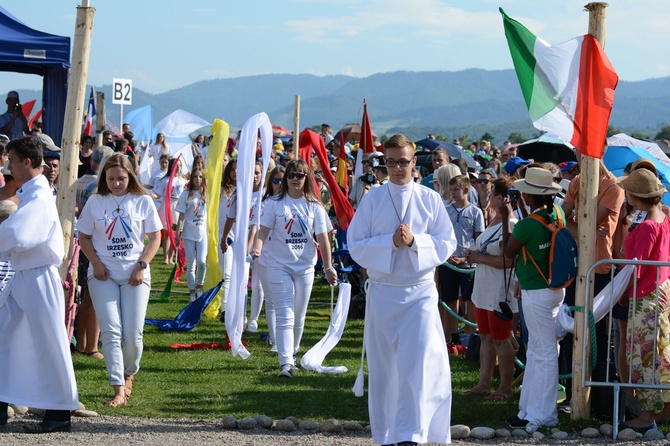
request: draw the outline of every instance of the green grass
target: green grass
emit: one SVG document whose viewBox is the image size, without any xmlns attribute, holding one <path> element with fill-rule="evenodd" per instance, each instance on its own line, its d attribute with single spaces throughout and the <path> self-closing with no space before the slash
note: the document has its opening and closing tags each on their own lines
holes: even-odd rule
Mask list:
<svg viewBox="0 0 670 446">
<path fill-rule="evenodd" d="M 349 320 L 340 342 L 326 358 L 323 365 L 345 365 L 350 371 L 340 375 L 328 375 L 300 370 L 292 380 L 276 377 L 279 367 L 277 356 L 269 354 L 267 345 L 260 335 L 245 333 L 243 338 L 252 354 L 247 360 L 232 356 L 228 350 L 176 350 L 169 347 L 173 344 L 208 343 L 223 343 L 225 339 L 224 326 L 220 321 L 203 318 L 199 325 L 190 332 L 163 332 L 152 326 L 145 326 L 144 341 L 145 349 L 133 394 L 128 405 L 113 409 L 103 406 L 113 393 L 108 384 L 104 363 L 82 355 L 73 356 L 80 398 L 87 408 L 102 414 L 170 418 L 218 418 L 228 415 L 242 417 L 263 414 L 278 420 L 292 415 L 299 419 L 320 421 L 331 418 L 368 424 L 367 397 L 356 398 L 351 391 L 360 363 L 363 320 Z M 452 423 L 476 426 L 505 427 L 504 420 L 518 412 L 519 388 L 515 392 L 515 397 L 507 401 L 490 401 L 480 397 L 459 395 L 463 391 L 474 386 L 478 379 L 478 364 L 469 362 L 460 357 L 450 356 L 453 388 Z M 317 277 L 309 308 L 302 343 L 303 354 L 322 338 L 329 324 L 330 289 Z M 172 319 L 189 302 L 185 285 L 174 284 L 169 302 L 149 302 L 147 318 Z M 154 289 L 163 288 L 171 271 L 166 265 L 156 261 L 151 264 Z M 571 422 L 568 415 L 561 414 L 561 428 L 576 430 L 596 422 Z M 261 331 L 267 327 L 262 319 L 258 324 Z M 159 296 L 159 290 L 151 296 Z"/>
</svg>

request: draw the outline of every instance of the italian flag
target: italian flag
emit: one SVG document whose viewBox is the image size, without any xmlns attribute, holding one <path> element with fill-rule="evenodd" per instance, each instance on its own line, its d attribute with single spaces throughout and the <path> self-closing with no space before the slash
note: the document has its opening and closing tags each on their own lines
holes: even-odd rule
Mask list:
<svg viewBox="0 0 670 446">
<path fill-rule="evenodd" d="M 532 33 L 520 23 L 509 17 L 500 7 L 506 36 L 519 82 L 533 124 L 537 129 L 556 135 L 569 142 L 583 154 L 602 159 L 609 118 L 614 100 L 614 91 L 618 82 L 618 77 L 599 42 L 589 34 L 572 39 L 564 43 L 552 46 Z"/>
</svg>

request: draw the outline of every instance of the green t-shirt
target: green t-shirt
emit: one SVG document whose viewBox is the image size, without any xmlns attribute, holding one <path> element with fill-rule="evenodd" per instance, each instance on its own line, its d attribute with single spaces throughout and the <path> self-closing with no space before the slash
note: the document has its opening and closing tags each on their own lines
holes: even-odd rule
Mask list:
<svg viewBox="0 0 670 446">
<path fill-rule="evenodd" d="M 549 258 L 552 233 L 544 226 L 539 222 L 531 218 L 525 218 L 517 223 L 514 227 L 512 236 L 523 245 L 533 258 L 544 275 L 548 278 L 549 264 Z M 545 289 L 549 287 L 546 282 L 542 277 L 529 257 L 524 260 L 523 249 L 518 254 L 516 265 L 516 272 L 519 283 L 521 289 L 528 290 Z M 544 208 L 534 213 L 544 218 L 547 214 L 547 209 Z M 565 222 L 565 215 L 559 205 L 558 207 L 561 217 Z M 556 218 L 556 212 L 552 209 L 552 218 Z"/>
</svg>

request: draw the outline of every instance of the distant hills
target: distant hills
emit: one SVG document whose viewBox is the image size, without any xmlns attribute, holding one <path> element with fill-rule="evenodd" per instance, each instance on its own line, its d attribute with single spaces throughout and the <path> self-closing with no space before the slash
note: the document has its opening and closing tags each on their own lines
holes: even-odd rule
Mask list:
<svg viewBox="0 0 670 446">
<path fill-rule="evenodd" d="M 538 132 L 531 125 L 514 70 L 489 71 L 476 68 L 454 72 L 397 72 L 376 74 L 365 78 L 356 78 L 342 75 L 326 76 L 274 74 L 202 81 L 164 93 L 152 95 L 137 88 L 133 90 L 133 105 L 124 107 L 125 112 L 150 103 L 153 107 L 154 122 L 177 109 L 183 109 L 210 121 L 217 117 L 225 120 L 234 128 L 240 128 L 247 118 L 263 110 L 268 114 L 273 124 L 293 128 L 294 94 L 301 94 L 300 124 L 304 128 L 328 122 L 335 131 L 347 123 L 360 123 L 363 97 L 367 100 L 373 131 L 379 135 L 402 132 L 417 140 L 429 133 L 441 134 L 449 138 L 459 137 L 465 133 L 476 139 L 486 132 L 494 136 L 494 142 L 499 145 L 512 132 L 517 132 L 529 138 Z M 610 125 L 628 133 L 635 132 L 652 137 L 665 125 L 670 125 L 670 77 L 619 83 Z M 95 88 L 105 92 L 108 103 L 108 120 L 118 121 L 119 107 L 111 104 L 111 85 Z M 40 92 L 22 91 L 22 98 L 41 96 Z"/>
</svg>

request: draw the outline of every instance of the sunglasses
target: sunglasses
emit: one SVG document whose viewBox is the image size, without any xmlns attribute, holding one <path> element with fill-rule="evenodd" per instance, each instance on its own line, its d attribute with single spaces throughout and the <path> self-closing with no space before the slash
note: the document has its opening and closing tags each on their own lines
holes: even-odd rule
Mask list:
<svg viewBox="0 0 670 446">
<path fill-rule="evenodd" d="M 477 183 L 480 184 L 487 184 L 491 181 L 488 179 L 477 179 Z"/>
<path fill-rule="evenodd" d="M 305 178 L 306 174 L 305 173 L 291 172 L 286 174 L 287 178 L 291 180 L 293 179 L 297 179 L 300 180 L 304 178 Z"/>
<path fill-rule="evenodd" d="M 272 180 L 271 180 L 273 184 L 280 184 L 283 178 L 272 178 Z"/>
</svg>

